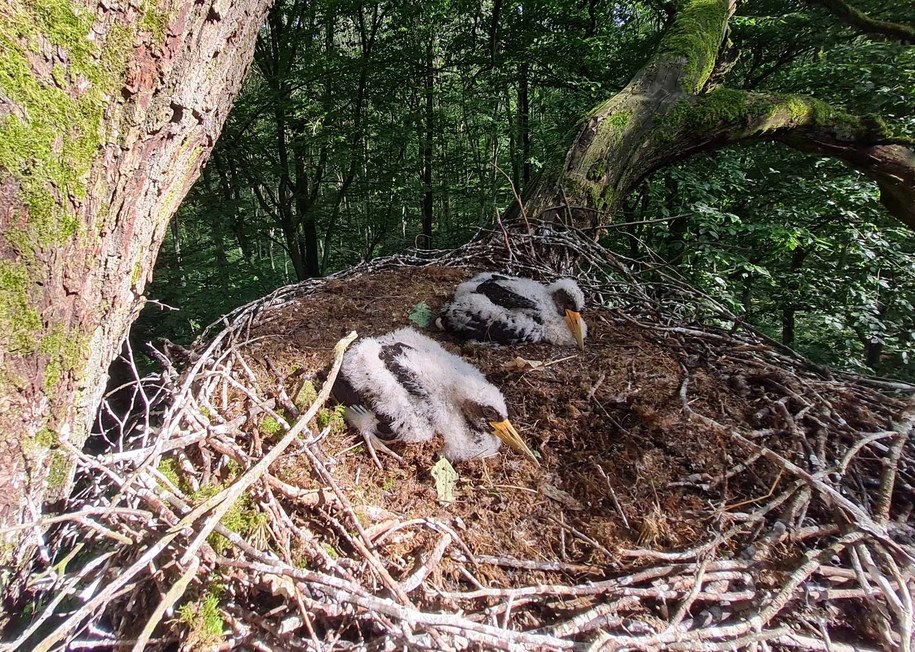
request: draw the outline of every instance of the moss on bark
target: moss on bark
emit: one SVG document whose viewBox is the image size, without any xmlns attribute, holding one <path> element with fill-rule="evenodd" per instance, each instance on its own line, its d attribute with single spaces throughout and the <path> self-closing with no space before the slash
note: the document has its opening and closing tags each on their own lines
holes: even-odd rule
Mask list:
<svg viewBox="0 0 915 652">
<path fill-rule="evenodd" d="M 685 58 L 685 65 L 681 83 L 683 90 L 688 93 L 699 92 L 712 72 L 728 18 L 728 3 L 724 0 L 686 0 L 679 10 L 670 28 L 661 41 L 658 51 L 658 59 Z"/>
<path fill-rule="evenodd" d="M 30 293 L 36 282 L 42 281 L 43 259 L 76 236 L 94 237 L 98 234 L 80 234 L 80 213 L 92 167 L 104 138 L 103 117 L 110 98 L 119 88 L 131 58 L 137 26 L 112 24 L 101 41 L 93 28 L 96 14 L 68 0 L 19 0 L 0 15 L 0 90 L 12 110 L 0 119 L 0 178 L 16 184 L 19 207 L 11 228 L 3 234 L 6 248 L 17 257 L 0 263 L 0 347 L 20 356 L 41 352 L 48 357 L 44 386 L 50 397 L 64 373 L 77 369 L 83 356 L 84 339 L 63 323 L 44 323 Z M 9 389 L 15 378 L 0 378 L 0 384 Z"/>
<path fill-rule="evenodd" d="M 656 141 L 663 144 L 675 143 L 691 133 L 695 137 L 725 129 L 729 131 L 727 140 L 784 129 L 808 126 L 826 129 L 840 139 L 887 138 L 891 135 L 884 121 L 870 116 L 854 116 L 815 98 L 797 95 L 757 94 L 724 88 L 704 95 L 679 101 L 658 121 Z"/>
</svg>

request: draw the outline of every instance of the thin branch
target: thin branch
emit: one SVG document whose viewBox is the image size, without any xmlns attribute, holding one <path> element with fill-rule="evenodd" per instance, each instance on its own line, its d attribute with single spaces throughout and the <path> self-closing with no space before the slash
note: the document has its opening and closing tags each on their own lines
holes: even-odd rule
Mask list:
<svg viewBox="0 0 915 652">
<path fill-rule="evenodd" d="M 809 0 L 814 4 L 821 6 L 844 23 L 853 27 L 864 34 L 882 39 L 895 40 L 907 45 L 915 44 L 915 27 L 907 24 L 874 19 L 844 0 Z"/>
</svg>

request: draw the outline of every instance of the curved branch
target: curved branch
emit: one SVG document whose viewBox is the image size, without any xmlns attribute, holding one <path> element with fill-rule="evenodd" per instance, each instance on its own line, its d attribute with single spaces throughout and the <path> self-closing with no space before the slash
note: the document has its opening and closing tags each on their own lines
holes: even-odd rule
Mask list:
<svg viewBox="0 0 915 652">
<path fill-rule="evenodd" d="M 824 102 L 805 96 L 752 93 L 729 89 L 721 89 L 704 96 L 681 100 L 658 122 L 652 146 L 662 152 L 652 163 L 655 169 L 699 152 L 750 140 L 768 140 L 781 142 L 801 151 L 837 158 L 877 182 L 881 192 L 881 201 L 892 216 L 915 230 L 915 151 L 911 140 L 895 137 L 880 118 L 854 116 L 835 109 Z"/>
<path fill-rule="evenodd" d="M 903 145 L 887 144 L 872 145 L 839 140 L 826 133 L 798 131 L 777 138 L 782 142 L 802 151 L 838 158 L 866 175 L 876 182 L 880 191 L 880 200 L 889 213 L 911 229 L 915 231 L 915 151 Z"/>
<path fill-rule="evenodd" d="M 900 41 L 904 44 L 915 44 L 915 26 L 899 23 L 890 22 L 872 18 L 844 0 L 810 0 L 813 4 L 817 4 L 846 24 L 869 36 Z"/>
</svg>

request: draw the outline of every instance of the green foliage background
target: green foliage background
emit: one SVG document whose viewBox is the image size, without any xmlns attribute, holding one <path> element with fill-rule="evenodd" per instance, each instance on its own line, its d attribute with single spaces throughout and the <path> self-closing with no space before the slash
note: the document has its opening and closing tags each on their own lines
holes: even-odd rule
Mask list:
<svg viewBox="0 0 915 652">
<path fill-rule="evenodd" d="M 511 202 L 512 188 L 565 151 L 571 127 L 592 107 L 620 90 L 651 54 L 669 16 L 662 1 L 505 2 L 459 0 L 433 3 L 375 3 L 280 0 L 261 34 L 255 64 L 205 172 L 180 210 L 161 252 L 149 297 L 180 310 L 150 304 L 133 330 L 135 340 L 163 336 L 186 342 L 226 311 L 299 277 L 288 253 L 313 232 L 317 254 L 314 263 L 322 274 L 420 243 L 423 198 L 432 194 L 432 246 L 444 249 L 462 244 Z M 660 260 L 766 332 L 821 362 L 858 371 L 914 378 L 915 238 L 879 206 L 876 185 L 835 161 L 812 158 L 776 145 L 751 145 L 694 157 L 651 176 L 627 201 L 623 222 L 666 219 L 610 232 L 604 242 L 637 264 Z M 852 113 L 878 115 L 902 137 L 915 135 L 915 48 L 858 35 L 825 13 L 799 1 L 759 0 L 743 3 L 731 23 L 728 52 L 738 54 L 732 68 L 712 80 L 733 88 L 814 95 Z M 915 17 L 891 2 L 872 2 L 868 8 L 876 18 L 912 21 Z M 423 151 L 431 127 L 431 186 L 422 183 Z"/>
</svg>

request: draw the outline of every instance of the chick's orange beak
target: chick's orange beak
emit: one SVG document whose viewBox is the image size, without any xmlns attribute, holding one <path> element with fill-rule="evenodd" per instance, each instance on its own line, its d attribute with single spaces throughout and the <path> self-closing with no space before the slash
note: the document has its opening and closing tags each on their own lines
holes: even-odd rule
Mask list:
<svg viewBox="0 0 915 652">
<path fill-rule="evenodd" d="M 582 320 L 579 312 L 566 308 L 564 321 L 572 333 L 578 346 L 582 350 L 584 350 L 584 340 L 582 328 Z"/>
<path fill-rule="evenodd" d="M 498 422 L 490 422 L 496 436 L 509 447 L 513 450 L 525 456 L 537 466 L 539 466 L 539 462 L 532 452 L 519 435 L 508 419 Z"/>
</svg>

